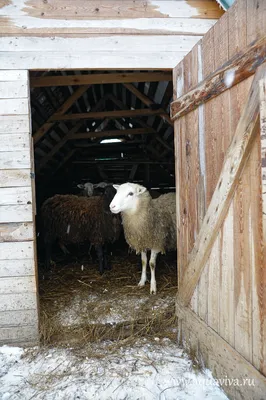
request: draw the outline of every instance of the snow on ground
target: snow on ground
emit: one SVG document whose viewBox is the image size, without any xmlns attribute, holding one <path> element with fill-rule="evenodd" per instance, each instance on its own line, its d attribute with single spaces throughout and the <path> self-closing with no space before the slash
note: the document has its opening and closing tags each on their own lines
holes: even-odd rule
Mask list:
<svg viewBox="0 0 266 400">
<path fill-rule="evenodd" d="M 35 349 L 25 350 L 21 348 L 0 346 L 0 400 L 29 400 L 33 399 L 56 400 L 88 400 L 92 399 L 99 400 L 199 400 L 207 399 L 212 400 L 227 400 L 226 396 L 218 387 L 208 371 L 200 372 L 196 369 L 181 349 L 168 339 L 162 339 L 154 338 L 153 343 L 144 338 L 136 342 L 134 346 L 117 348 L 114 353 L 111 343 L 98 344 L 91 356 L 84 356 L 80 358 L 78 353 L 68 349 L 55 348 L 51 349 Z"/>
<path fill-rule="evenodd" d="M 82 324 L 86 321 L 87 324 L 95 324 L 99 323 L 104 324 L 115 324 L 130 320 L 131 321 L 137 319 L 136 316 L 139 316 L 143 308 L 150 300 L 150 295 L 135 296 L 131 296 L 129 300 L 126 296 L 122 297 L 117 301 L 116 297 L 112 300 L 111 296 L 99 298 L 99 294 L 92 294 L 85 297 L 78 294 L 73 296 L 73 298 L 67 306 L 62 305 L 56 316 L 61 326 L 66 327 Z M 157 298 L 152 306 L 150 307 L 152 316 L 155 310 L 159 309 L 160 312 L 167 311 L 167 309 L 173 300 L 169 295 L 163 298 Z"/>
</svg>

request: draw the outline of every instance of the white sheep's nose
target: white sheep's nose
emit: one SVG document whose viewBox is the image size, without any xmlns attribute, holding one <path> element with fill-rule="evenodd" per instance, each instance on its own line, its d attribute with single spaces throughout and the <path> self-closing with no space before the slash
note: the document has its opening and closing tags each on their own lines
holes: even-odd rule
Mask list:
<svg viewBox="0 0 266 400">
<path fill-rule="evenodd" d="M 111 202 L 110 206 L 110 210 L 114 210 L 116 208 L 115 204 L 112 204 Z"/>
</svg>

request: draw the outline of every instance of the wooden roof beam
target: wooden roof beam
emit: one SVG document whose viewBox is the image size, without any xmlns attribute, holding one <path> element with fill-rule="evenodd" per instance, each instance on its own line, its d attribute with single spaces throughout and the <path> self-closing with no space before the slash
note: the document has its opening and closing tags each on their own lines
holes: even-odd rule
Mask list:
<svg viewBox="0 0 266 400">
<path fill-rule="evenodd" d="M 40 171 L 53 156 L 55 154 L 59 151 L 62 146 L 67 142 L 69 138 L 81 128 L 82 124 L 82 122 L 80 122 L 72 128 L 67 134 L 66 136 L 61 139 L 61 141 L 56 144 L 53 148 L 46 156 L 42 158 L 40 162 L 36 167 L 36 172 L 39 173 Z M 96 110 L 103 106 L 103 105 L 105 101 L 105 97 L 103 97 L 99 101 L 94 108 L 94 110 Z"/>
<path fill-rule="evenodd" d="M 63 86 L 88 85 L 114 83 L 120 83 L 143 82 L 152 82 L 167 81 L 172 80 L 172 71 L 162 71 L 160 72 L 139 72 L 121 73 L 99 74 L 78 75 L 58 76 L 48 76 L 32 77 L 30 81 L 32 87 L 40 87 Z"/>
<path fill-rule="evenodd" d="M 139 91 L 133 84 L 129 83 L 124 83 L 124 86 L 133 94 L 138 98 L 146 105 L 149 107 L 156 105 L 157 104 L 144 94 Z M 157 111 L 161 111 L 160 116 L 162 118 L 168 123 L 172 126 L 173 126 L 173 122 L 172 122 L 170 117 L 167 113 L 163 108 L 159 108 L 160 109 Z"/>
<path fill-rule="evenodd" d="M 79 98 L 85 93 L 90 86 L 91 85 L 87 85 L 79 88 L 65 101 L 51 117 L 49 117 L 47 121 L 37 130 L 33 136 L 34 145 L 35 144 L 36 144 L 55 123 L 52 119 L 54 115 L 63 115 L 76 101 Z"/>
<path fill-rule="evenodd" d="M 133 118 L 143 116 L 149 116 L 158 115 L 162 112 L 159 110 L 153 110 L 146 108 L 148 109 L 126 110 L 101 111 L 100 112 L 76 113 L 64 115 L 58 114 L 53 115 L 50 120 L 54 122 L 56 121 L 69 120 L 93 119 L 101 119 L 108 118 L 112 119 L 119 118 Z"/>
</svg>

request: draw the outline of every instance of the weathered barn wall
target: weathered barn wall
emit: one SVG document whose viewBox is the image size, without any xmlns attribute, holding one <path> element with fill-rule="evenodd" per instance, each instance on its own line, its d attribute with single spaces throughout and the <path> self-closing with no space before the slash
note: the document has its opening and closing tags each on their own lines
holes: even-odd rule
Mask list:
<svg viewBox="0 0 266 400">
<path fill-rule="evenodd" d="M 243 171 L 237 182 L 236 188 L 226 216 L 219 230 L 183 321 L 180 333 L 185 341 L 200 354 L 219 378 L 226 373 L 228 377 L 245 377 L 247 373 L 256 378 L 257 389 L 246 388 L 225 388 L 233 398 L 253 398 L 260 398 L 266 389 L 266 380 L 256 374 L 255 369 L 266 375 L 266 275 L 265 239 L 265 218 L 262 211 L 262 204 L 265 204 L 265 192 L 262 188 L 263 177 L 265 183 L 265 134 L 258 128 Z M 176 174 L 180 213 L 178 246 L 180 282 L 192 258 L 192 252 L 201 231 L 202 224 L 215 190 L 219 189 L 218 184 L 224 160 L 239 123 L 242 112 L 250 96 L 249 91 L 254 77 L 249 77 L 218 96 L 200 105 L 194 110 L 175 121 L 176 143 Z M 188 92 L 252 42 L 266 35 L 266 4 L 263 0 L 259 1 L 238 0 L 232 7 L 214 26 L 174 70 L 175 99 Z M 179 309 L 180 315 L 186 310 L 182 306 Z M 206 231 L 206 238 L 211 235 L 212 231 Z M 207 335 L 214 330 L 218 335 Z M 234 359 L 238 352 L 241 357 Z M 243 360 L 248 360 L 247 364 L 243 365 Z M 202 330 L 197 330 L 197 326 L 201 326 Z"/>
<path fill-rule="evenodd" d="M 35 261 L 34 227 L 33 222 L 34 216 L 33 181 L 32 177 L 33 171 L 31 155 L 31 132 L 29 110 L 29 80 L 28 71 L 22 70 L 18 71 L 0 71 L 0 202 L 0 330 L 0 343 L 36 343 L 38 339 L 38 316 Z"/>
<path fill-rule="evenodd" d="M 82 0 L 74 1 L 28 1 L 24 0 L 16 1 L 10 1 L 0 0 L 0 45 L 1 69 L 18 69 L 18 62 L 21 68 L 32 69 L 103 68 L 101 69 L 120 68 L 173 68 L 209 29 L 223 13 L 215 1 L 205 0 L 189 1 L 177 0 L 118 0 L 86 1 Z"/>
<path fill-rule="evenodd" d="M 71 1 L 63 0 L 56 1 L 0 0 L 0 137 L 1 145 L 0 174 L 1 190 L 0 219 L 1 241 L 0 296 L 4 296 L 0 301 L 0 340 L 10 343 L 35 341 L 38 336 L 37 328 L 36 271 L 32 202 L 35 205 L 33 182 L 33 157 L 29 136 L 30 130 L 30 113 L 28 99 L 28 70 L 93 69 L 172 69 L 208 30 L 223 13 L 215 1 L 203 0 L 191 1 L 151 1 L 135 0 Z"/>
</svg>

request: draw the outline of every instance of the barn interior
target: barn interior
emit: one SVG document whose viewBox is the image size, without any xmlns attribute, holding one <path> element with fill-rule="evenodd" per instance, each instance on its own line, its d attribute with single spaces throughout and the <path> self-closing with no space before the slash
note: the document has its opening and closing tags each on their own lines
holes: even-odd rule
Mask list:
<svg viewBox="0 0 266 400">
<path fill-rule="evenodd" d="M 44 252 L 40 214 L 41 205 L 48 198 L 56 194 L 81 194 L 78 185 L 88 182 L 95 184 L 100 182 L 113 183 L 135 182 L 146 186 L 154 197 L 175 190 L 174 128 L 169 113 L 173 90 L 172 71 L 82 71 L 31 71 L 31 105 L 35 168 L 36 206 L 36 226 L 38 250 L 39 286 L 41 313 L 41 336 L 44 343 L 59 341 L 71 342 L 75 339 L 88 341 L 101 339 L 128 338 L 141 332 L 167 336 L 174 334 L 174 302 L 177 284 L 176 267 L 176 251 L 158 258 L 156 274 L 158 292 L 157 296 L 150 296 L 148 282 L 144 288 L 137 287 L 141 272 L 139 256 L 130 251 L 122 234 L 118 242 L 111 248 L 112 269 L 99 276 L 96 253 L 86 244 L 67 246 L 68 254 L 64 254 L 58 245 L 53 247 L 53 264 L 49 277 L 43 278 Z M 150 310 L 161 310 L 151 314 Z"/>
</svg>

